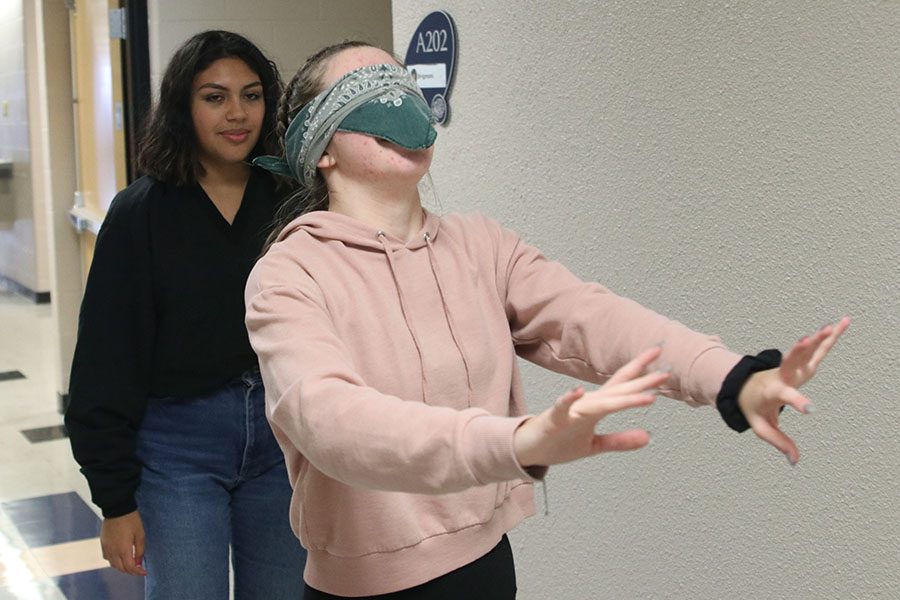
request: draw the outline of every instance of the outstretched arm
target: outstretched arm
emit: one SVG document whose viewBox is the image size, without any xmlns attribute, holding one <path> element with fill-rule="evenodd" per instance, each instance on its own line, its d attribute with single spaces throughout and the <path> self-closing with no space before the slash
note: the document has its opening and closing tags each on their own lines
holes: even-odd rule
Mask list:
<svg viewBox="0 0 900 600">
<path fill-rule="evenodd" d="M 646 369 L 660 356 L 660 347 L 654 347 L 642 353 L 622 367 L 598 390 L 586 393 L 579 387 L 561 396 L 552 407 L 522 423 L 514 434 L 514 452 L 522 467 L 546 466 L 568 462 L 603 452 L 634 450 L 645 446 L 650 439 L 646 431 L 639 429 L 599 435 L 594 429 L 601 419 L 615 412 L 649 405 L 654 401 L 656 393 L 670 375 L 665 372 L 646 373 Z M 741 389 L 738 400 L 739 408 L 756 434 L 785 454 L 792 465 L 799 461 L 799 452 L 795 444 L 777 425 L 782 406 L 789 405 L 799 412 L 806 414 L 812 412 L 812 402 L 796 389 L 812 378 L 821 362 L 851 323 L 846 317 L 834 325 L 827 325 L 811 336 L 804 337 L 791 348 L 778 368 L 758 372 L 750 376 Z"/>
</svg>

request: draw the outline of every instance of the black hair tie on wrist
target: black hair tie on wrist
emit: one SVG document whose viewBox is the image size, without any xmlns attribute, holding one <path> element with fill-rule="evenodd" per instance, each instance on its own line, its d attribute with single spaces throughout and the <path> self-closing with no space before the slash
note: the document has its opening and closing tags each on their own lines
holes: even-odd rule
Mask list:
<svg viewBox="0 0 900 600">
<path fill-rule="evenodd" d="M 751 427 L 738 406 L 738 396 L 747 380 L 756 372 L 776 368 L 781 365 L 782 355 L 778 349 L 769 349 L 761 352 L 755 356 L 744 356 L 726 376 L 716 400 L 716 406 L 725 423 L 732 429 L 738 432 L 743 432 Z"/>
</svg>

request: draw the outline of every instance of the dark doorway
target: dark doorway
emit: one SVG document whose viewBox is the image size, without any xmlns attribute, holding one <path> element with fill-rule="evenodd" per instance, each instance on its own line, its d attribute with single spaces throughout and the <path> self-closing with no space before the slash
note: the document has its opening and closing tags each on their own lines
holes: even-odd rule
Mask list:
<svg viewBox="0 0 900 600">
<path fill-rule="evenodd" d="M 120 0 L 120 6 L 124 11 L 124 42 L 122 46 L 122 57 L 124 88 L 125 133 L 128 174 L 128 183 L 133 181 L 141 175 L 137 170 L 136 163 L 140 133 L 151 107 L 150 71 L 147 0 Z"/>
</svg>

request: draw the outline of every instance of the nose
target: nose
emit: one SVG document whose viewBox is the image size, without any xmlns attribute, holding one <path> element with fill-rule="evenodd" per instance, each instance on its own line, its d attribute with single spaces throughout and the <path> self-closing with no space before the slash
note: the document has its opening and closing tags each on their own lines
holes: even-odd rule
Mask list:
<svg viewBox="0 0 900 600">
<path fill-rule="evenodd" d="M 235 121 L 244 119 L 247 113 L 242 101 L 238 98 L 234 98 L 229 101 L 227 108 L 226 118 L 231 121 Z"/>
</svg>

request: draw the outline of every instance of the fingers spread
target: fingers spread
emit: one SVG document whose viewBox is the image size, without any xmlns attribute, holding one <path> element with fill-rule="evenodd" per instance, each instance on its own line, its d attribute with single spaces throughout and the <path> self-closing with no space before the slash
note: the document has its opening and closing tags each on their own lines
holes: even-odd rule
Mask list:
<svg viewBox="0 0 900 600">
<path fill-rule="evenodd" d="M 579 386 L 568 391 L 557 399 L 551 409 L 551 420 L 557 424 L 561 424 L 568 420 L 570 410 L 574 402 L 584 396 L 584 390 L 583 386 Z"/>
<path fill-rule="evenodd" d="M 584 395 L 584 390 L 583 386 L 578 386 L 566 392 L 555 401 L 554 407 L 564 408 L 567 410 L 569 406 Z"/>
<path fill-rule="evenodd" d="M 822 361 L 840 337 L 848 328 L 850 324 L 849 318 L 844 317 L 832 328 L 830 334 L 824 339 L 811 358 L 811 366 L 814 368 Z"/>
<path fill-rule="evenodd" d="M 818 366 L 850 324 L 849 318 L 844 317 L 835 325 L 827 324 L 809 337 L 804 337 L 793 346 L 784 357 L 780 369 L 780 373 L 784 381 L 797 388 L 810 379 L 815 373 Z"/>
<path fill-rule="evenodd" d="M 597 420 L 601 419 L 607 415 L 624 410 L 648 405 L 653 403 L 656 399 L 655 393 L 640 393 L 610 396 L 602 394 L 603 389 L 587 394 L 572 407 L 572 411 L 580 416 Z"/>
<path fill-rule="evenodd" d="M 850 324 L 849 318 L 844 317 L 835 325 L 827 324 L 810 336 L 802 338 L 793 346 L 785 358 L 785 362 L 795 360 L 798 365 L 812 361 L 814 367 L 823 358 L 841 335 L 846 331 Z"/>
<path fill-rule="evenodd" d="M 755 434 L 760 438 L 773 446 L 785 455 L 791 465 L 795 465 L 799 460 L 799 451 L 793 441 L 776 426 L 761 418 L 756 418 L 751 422 L 751 426 Z"/>
<path fill-rule="evenodd" d="M 670 374 L 666 372 L 661 372 L 657 371 L 626 381 L 610 386 L 609 382 L 601 388 L 601 392 L 607 395 L 620 395 L 641 392 L 656 389 L 669 378 Z"/>
<path fill-rule="evenodd" d="M 650 440 L 649 434 L 644 430 L 638 429 L 634 429 L 616 433 L 595 435 L 593 441 L 593 449 L 594 453 L 627 451 L 639 449 L 647 445 Z"/>
<path fill-rule="evenodd" d="M 805 414 L 813 413 L 813 407 L 812 402 L 795 388 L 791 387 L 787 387 L 779 394 L 779 399 L 787 405 L 789 405 L 798 412 Z"/>
<path fill-rule="evenodd" d="M 790 369 L 796 369 L 804 366 L 810 361 L 816 350 L 825 338 L 821 336 L 822 332 L 821 330 L 811 336 L 801 338 L 788 352 L 785 356 L 782 362 L 782 367 Z"/>
<path fill-rule="evenodd" d="M 655 346 L 644 351 L 636 357 L 618 369 L 608 381 L 606 385 L 613 385 L 636 378 L 644 372 L 650 364 L 658 358 L 662 351 L 661 347 Z"/>
</svg>

